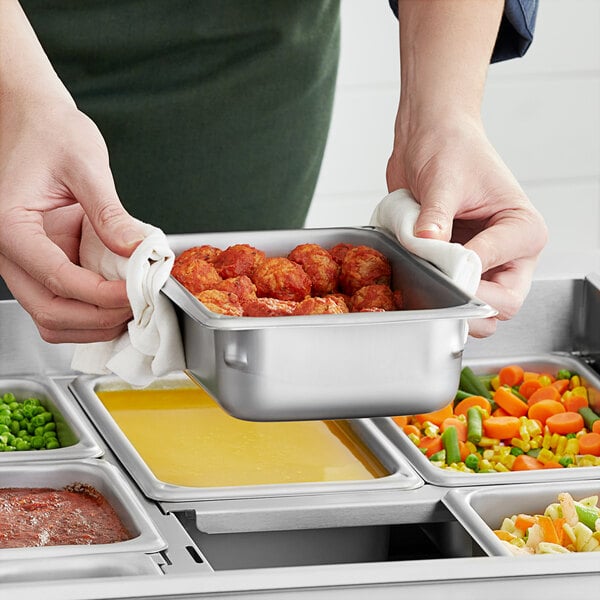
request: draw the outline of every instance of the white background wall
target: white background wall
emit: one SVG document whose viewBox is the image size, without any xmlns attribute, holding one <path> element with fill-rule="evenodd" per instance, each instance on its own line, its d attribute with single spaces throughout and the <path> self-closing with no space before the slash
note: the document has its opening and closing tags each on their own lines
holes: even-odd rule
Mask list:
<svg viewBox="0 0 600 600">
<path fill-rule="evenodd" d="M 600 249 L 600 0 L 541 0 L 534 42 L 525 57 L 490 66 L 483 112 L 488 135 L 533 202 L 545 217 L 551 235 L 545 254 L 569 250 Z M 399 67 L 397 22 L 385 0 L 342 0 L 342 52 L 333 122 L 314 202 L 307 223 L 308 227 L 367 224 L 374 205 L 386 194 L 385 168 L 392 142 L 393 125 L 399 94 Z"/>
</svg>

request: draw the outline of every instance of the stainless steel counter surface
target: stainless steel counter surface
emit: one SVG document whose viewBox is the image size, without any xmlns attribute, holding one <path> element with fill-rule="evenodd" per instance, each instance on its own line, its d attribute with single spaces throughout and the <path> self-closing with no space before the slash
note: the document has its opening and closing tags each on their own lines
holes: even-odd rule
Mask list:
<svg viewBox="0 0 600 600">
<path fill-rule="evenodd" d="M 160 570 L 133 561 L 131 570 L 94 576 L 93 569 L 83 578 L 19 580 L 13 576 L 3 581 L 0 570 L 0 590 L 23 597 L 43 592 L 45 598 L 69 599 L 148 598 L 216 598 L 231 597 L 284 599 L 302 597 L 335 599 L 394 598 L 417 594 L 427 598 L 456 598 L 474 594 L 503 599 L 508 593 L 518 591 L 520 597 L 536 597 L 552 589 L 552 598 L 594 591 L 600 586 L 600 555 L 597 569 L 586 568 L 577 555 L 550 557 L 485 557 L 474 543 L 472 555 L 461 556 L 461 532 L 452 527 L 457 523 L 441 501 L 447 488 L 427 484 L 415 490 L 386 490 L 302 498 L 210 500 L 205 502 L 159 503 L 145 499 L 138 489 L 136 493 L 167 542 L 167 550 L 152 557 Z M 244 533 L 336 528 L 429 523 L 448 524 L 448 548 L 456 541 L 457 550 L 449 549 L 448 556 L 387 561 L 250 568 L 212 568 L 208 552 L 205 556 L 176 517 L 183 515 L 205 535 L 240 535 Z M 534 283 L 524 308 L 514 320 L 500 325 L 496 335 L 486 340 L 469 340 L 465 350 L 465 359 L 545 352 L 567 352 L 582 358 L 597 371 L 600 354 L 600 276 L 585 276 L 540 277 Z M 0 375 L 47 374 L 66 390 L 73 375 L 69 367 L 72 346 L 53 346 L 41 342 L 26 313 L 13 301 L 0 302 Z M 119 466 L 119 461 L 107 445 L 102 459 Z M 409 548 L 414 539 L 397 539 Z M 111 565 L 103 556 L 101 565 Z"/>
</svg>

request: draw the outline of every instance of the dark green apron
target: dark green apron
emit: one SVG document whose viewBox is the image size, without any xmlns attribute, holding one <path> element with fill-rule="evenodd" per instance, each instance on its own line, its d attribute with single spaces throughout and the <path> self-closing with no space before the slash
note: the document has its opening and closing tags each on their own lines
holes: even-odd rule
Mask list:
<svg viewBox="0 0 600 600">
<path fill-rule="evenodd" d="M 124 205 L 135 216 L 170 233 L 254 229 L 291 228 L 303 226 L 317 180 L 329 126 L 339 51 L 339 0 L 24 0 L 20 1 L 62 81 L 72 93 L 79 107 L 96 122 L 107 142 L 117 189 Z"/>
</svg>

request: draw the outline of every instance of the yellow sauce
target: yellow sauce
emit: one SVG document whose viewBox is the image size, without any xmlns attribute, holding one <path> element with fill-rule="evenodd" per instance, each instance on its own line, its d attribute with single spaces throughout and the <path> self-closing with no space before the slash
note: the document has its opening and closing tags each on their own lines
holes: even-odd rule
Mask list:
<svg viewBox="0 0 600 600">
<path fill-rule="evenodd" d="M 225 413 L 208 394 L 199 388 L 179 388 L 108 391 L 96 391 L 98 396 L 118 425 L 158 480 L 175 485 L 197 487 L 208 487 L 343 481 L 374 479 L 388 474 L 383 467 L 343 421 L 271 422 L 248 422 L 236 419 Z"/>
</svg>

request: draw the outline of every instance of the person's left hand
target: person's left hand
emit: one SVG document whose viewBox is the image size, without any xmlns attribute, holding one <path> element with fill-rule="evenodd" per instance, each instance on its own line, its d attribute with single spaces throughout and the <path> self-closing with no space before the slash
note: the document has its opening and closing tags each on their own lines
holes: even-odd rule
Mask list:
<svg viewBox="0 0 600 600">
<path fill-rule="evenodd" d="M 491 145 L 479 121 L 469 116 L 445 117 L 443 122 L 421 123 L 404 128 L 397 126 L 394 148 L 387 167 L 387 182 L 389 191 L 404 188 L 409 190 L 422 207 L 415 228 L 415 236 L 461 243 L 476 252 L 482 260 L 482 277 L 477 296 L 498 310 L 498 316 L 470 322 L 470 335 L 483 338 L 495 332 L 498 320 L 509 320 L 519 310 L 529 290 L 537 259 L 547 240 L 547 230 L 543 218 L 531 203 L 515 178 Z"/>
</svg>

